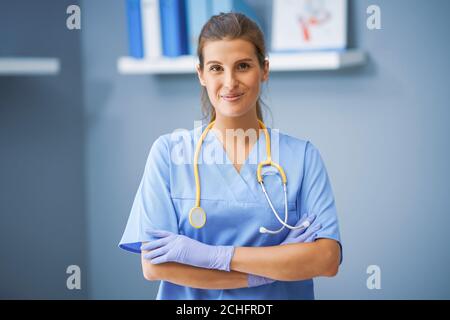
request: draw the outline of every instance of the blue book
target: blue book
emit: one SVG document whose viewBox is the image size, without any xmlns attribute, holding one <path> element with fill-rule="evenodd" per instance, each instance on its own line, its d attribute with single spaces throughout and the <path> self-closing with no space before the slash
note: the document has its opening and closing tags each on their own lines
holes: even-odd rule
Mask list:
<svg viewBox="0 0 450 320">
<path fill-rule="evenodd" d="M 243 0 L 210 0 L 212 3 L 212 15 L 216 15 L 221 13 L 221 12 L 225 13 L 232 12 L 242 13 L 257 23 L 260 28 L 264 31 L 263 25 L 253 9 Z"/>
<path fill-rule="evenodd" d="M 142 30 L 141 15 L 140 0 L 126 0 L 126 9 L 127 17 L 128 33 L 129 55 L 136 58 L 143 58 L 144 54 L 143 49 Z"/>
<path fill-rule="evenodd" d="M 160 7 L 161 29 L 162 43 L 163 55 L 169 57 L 174 57 L 189 54 L 186 17 L 185 0 L 160 0 Z"/>
<path fill-rule="evenodd" d="M 186 4 L 188 31 L 188 36 L 189 54 L 196 55 L 197 53 L 198 38 L 200 34 L 201 30 L 203 26 L 207 21 L 210 18 L 212 10 L 210 0 L 186 0 Z"/>
</svg>

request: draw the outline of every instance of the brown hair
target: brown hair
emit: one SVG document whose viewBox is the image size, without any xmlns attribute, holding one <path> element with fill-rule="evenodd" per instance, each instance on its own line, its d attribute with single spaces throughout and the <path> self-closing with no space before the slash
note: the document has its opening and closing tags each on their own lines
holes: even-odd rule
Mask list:
<svg viewBox="0 0 450 320">
<path fill-rule="evenodd" d="M 266 51 L 264 35 L 256 23 L 245 15 L 240 13 L 230 12 L 212 16 L 204 25 L 199 36 L 198 43 L 197 53 L 201 70 L 203 71 L 204 65 L 203 49 L 207 41 L 227 40 L 242 39 L 248 41 L 254 45 L 256 54 L 260 67 L 264 69 L 264 64 L 266 56 Z M 205 87 L 202 87 L 201 97 L 202 109 L 205 118 L 209 118 L 210 122 L 215 120 L 215 110 L 210 101 Z M 261 107 L 263 103 L 259 97 L 256 104 L 257 116 L 263 122 L 263 117 Z"/>
</svg>

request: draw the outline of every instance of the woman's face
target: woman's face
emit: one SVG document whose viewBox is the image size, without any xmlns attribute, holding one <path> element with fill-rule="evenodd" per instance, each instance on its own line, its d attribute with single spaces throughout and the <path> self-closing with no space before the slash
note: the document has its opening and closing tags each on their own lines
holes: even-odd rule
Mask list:
<svg viewBox="0 0 450 320">
<path fill-rule="evenodd" d="M 261 68 L 258 62 L 253 44 L 245 40 L 239 39 L 229 40 L 208 41 L 203 48 L 204 64 L 204 68 L 202 72 L 197 65 L 197 71 L 201 85 L 206 87 L 208 95 L 217 115 L 228 117 L 240 117 L 255 109 L 260 92 L 260 84 L 268 79 L 269 62 L 265 61 L 264 69 Z"/>
</svg>

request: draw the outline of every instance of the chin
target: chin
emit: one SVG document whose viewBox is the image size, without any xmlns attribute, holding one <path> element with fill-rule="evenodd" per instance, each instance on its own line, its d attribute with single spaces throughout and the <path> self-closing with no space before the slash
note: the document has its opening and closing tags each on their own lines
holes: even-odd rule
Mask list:
<svg viewBox="0 0 450 320">
<path fill-rule="evenodd" d="M 237 112 L 230 112 L 229 110 L 226 112 L 220 112 L 221 115 L 225 117 L 232 118 L 237 118 L 242 116 L 246 114 L 249 111 Z"/>
<path fill-rule="evenodd" d="M 251 111 L 251 107 L 250 109 L 239 108 L 227 106 L 224 106 L 217 111 L 223 116 L 231 118 L 240 117 Z"/>
</svg>

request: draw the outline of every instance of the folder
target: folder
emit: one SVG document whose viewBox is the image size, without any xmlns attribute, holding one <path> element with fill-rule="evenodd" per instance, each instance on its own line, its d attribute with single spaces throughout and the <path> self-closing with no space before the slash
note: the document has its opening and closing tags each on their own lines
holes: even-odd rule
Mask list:
<svg viewBox="0 0 450 320">
<path fill-rule="evenodd" d="M 129 55 L 136 58 L 143 58 L 143 51 L 142 30 L 141 19 L 140 0 L 126 0 L 127 23 L 128 29 L 128 35 Z"/>
<path fill-rule="evenodd" d="M 161 35 L 160 21 L 160 17 L 159 0 L 141 0 L 141 7 L 142 33 L 144 54 L 145 58 L 154 59 L 162 56 Z"/>
<path fill-rule="evenodd" d="M 163 55 L 169 57 L 174 57 L 189 54 L 187 34 L 186 9 L 185 0 L 160 0 L 160 12 L 162 35 L 162 43 Z"/>
<path fill-rule="evenodd" d="M 200 34 L 202 28 L 207 21 L 210 17 L 212 12 L 212 3 L 208 0 L 186 0 L 186 4 L 188 27 L 189 51 L 190 55 L 196 55 L 197 53 L 198 38 Z"/>
</svg>

